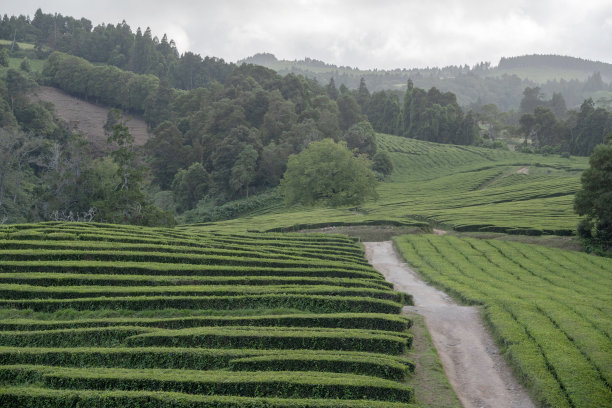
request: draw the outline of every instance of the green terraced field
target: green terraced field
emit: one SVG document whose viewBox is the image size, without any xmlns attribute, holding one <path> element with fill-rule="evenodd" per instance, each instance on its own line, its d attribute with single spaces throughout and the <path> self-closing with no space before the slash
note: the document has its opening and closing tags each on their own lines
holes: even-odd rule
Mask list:
<svg viewBox="0 0 612 408">
<path fill-rule="evenodd" d="M 408 263 L 430 282 L 469 304 L 484 305 L 485 317 L 505 356 L 519 377 L 530 389 L 535 400 L 546 407 L 612 407 L 612 260 L 575 252 L 518 243 L 431 235 L 406 235 L 395 238 L 395 243 Z"/>
<path fill-rule="evenodd" d="M 246 407 L 412 407 L 414 392 L 405 379 L 415 366 L 405 355 L 412 342 L 411 321 L 399 315 L 402 305 L 411 302 L 410 296 L 393 291 L 390 284 L 366 263 L 361 247 L 348 237 L 319 234 L 236 234 L 204 233 L 99 224 L 43 223 L 0 227 L 0 406 L 75 406 Z"/>
<path fill-rule="evenodd" d="M 368 202 L 357 208 L 285 208 L 281 202 L 250 216 L 211 224 L 187 225 L 180 228 L 191 231 L 278 231 L 329 226 L 383 224 L 427 228 L 430 223 L 462 231 L 483 231 L 538 235 L 544 234 L 573 235 L 579 218 L 573 211 L 573 196 L 580 186 L 580 174 L 588 165 L 587 158 L 580 157 L 564 158 L 552 155 L 548 156 L 464 146 L 446 145 L 378 134 L 378 148 L 389 151 L 395 168 L 387 182 L 379 184 L 379 201 Z"/>
</svg>

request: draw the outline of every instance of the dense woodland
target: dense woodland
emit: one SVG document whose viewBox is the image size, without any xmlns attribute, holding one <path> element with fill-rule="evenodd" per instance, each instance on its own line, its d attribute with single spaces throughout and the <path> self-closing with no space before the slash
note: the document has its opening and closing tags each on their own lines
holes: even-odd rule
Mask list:
<svg viewBox="0 0 612 408">
<path fill-rule="evenodd" d="M 393 170 L 385 151 L 377 151 L 375 131 L 434 142 L 505 148 L 500 137 L 523 137 L 522 151 L 589 155 L 612 129 L 612 113 L 586 99 L 578 110 L 568 110 L 563 94 L 555 92 L 549 101 L 541 87 L 526 87 L 523 92 L 518 113 L 504 113 L 493 103 L 468 111 L 461 107 L 455 94 L 434 88 L 422 89 L 409 79 L 404 93 L 393 90 L 369 91 L 365 77 L 354 90 L 329 78 L 324 83 L 293 72 L 283 75 L 262 66 L 250 64 L 237 65 L 187 52 L 180 56 L 172 40 L 154 38 L 149 29 L 132 31 L 126 23 L 93 26 L 89 20 L 42 13 L 39 9 L 31 21 L 25 17 L 4 17 L 0 25 L 0 38 L 36 43 L 35 54 L 46 59 L 42 73 L 29 72 L 27 57 L 18 69 L 6 69 L 0 85 L 0 123 L 6 158 L 0 182 L 0 205 L 9 222 L 44 219 L 91 217 L 91 208 L 97 208 L 96 220 L 150 224 L 156 222 L 173 223 L 171 213 L 183 215 L 183 220 L 203 221 L 232 215 L 263 197 L 273 197 L 269 192 L 281 182 L 289 157 L 307 148 L 311 142 L 323 140 L 344 141 L 353 152 L 366 158 L 381 180 Z M 87 151 L 87 144 L 53 117 L 53 107 L 43 103 L 31 104 L 26 95 L 37 83 L 48 84 L 87 101 L 119 109 L 111 112 L 106 129 L 112 149 L 102 158 Z M 135 148 L 122 122 L 122 115 L 141 115 L 155 134 L 142 150 Z M 22 55 L 12 44 L 0 51 L 0 65 L 7 65 L 8 58 Z M 221 204 L 238 200 L 237 209 L 225 206 L 224 215 L 216 215 Z M 594 89 L 606 86 L 600 76 L 593 76 Z M 112 201 L 124 203 L 117 208 L 107 204 Z"/>
</svg>

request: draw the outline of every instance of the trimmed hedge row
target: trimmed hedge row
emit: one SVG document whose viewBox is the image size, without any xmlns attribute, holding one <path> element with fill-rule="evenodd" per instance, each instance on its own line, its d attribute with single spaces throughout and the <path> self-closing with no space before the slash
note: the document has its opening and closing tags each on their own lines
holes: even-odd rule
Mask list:
<svg viewBox="0 0 612 408">
<path fill-rule="evenodd" d="M 154 329 L 131 326 L 120 326 L 118 327 L 65 329 L 38 331 L 8 331 L 0 332 L 0 345 L 12 347 L 70 347 L 93 346 L 109 347 L 120 345 L 128 338 L 139 334 L 148 333 L 158 329 Z"/>
<path fill-rule="evenodd" d="M 266 308 L 270 309 L 281 308 L 292 308 L 317 313 L 342 313 L 355 312 L 400 314 L 402 305 L 393 301 L 387 300 L 357 297 L 287 294 L 264 294 L 262 295 L 227 296 L 151 296 L 106 298 L 102 297 L 73 299 L 15 300 L 0 300 L 0 308 L 29 309 L 48 312 L 64 309 L 86 310 L 97 309 L 119 309 L 138 310 L 171 308 L 182 309 L 203 309 L 220 310 Z"/>
<path fill-rule="evenodd" d="M 190 276 L 130 275 L 109 275 L 30 272 L 32 273 L 0 273 L 0 283 L 15 284 L 26 284 L 40 286 L 82 286 L 86 285 L 97 286 L 112 286 L 116 285 L 127 286 L 157 286 L 206 284 L 207 285 L 225 285 L 230 284 L 255 285 L 329 285 L 347 287 L 358 287 L 384 289 L 392 289 L 393 285 L 388 282 L 378 280 L 355 278 L 277 276 L 214 276 L 210 277 Z"/>
<path fill-rule="evenodd" d="M 224 348 L 290 349 L 316 349 L 375 352 L 400 355 L 412 345 L 412 336 L 396 333 L 370 331 L 355 329 L 301 329 L 272 327 L 268 328 L 236 327 L 228 327 L 204 327 L 178 330 L 158 331 L 135 335 L 126 339 L 125 344 L 131 347 L 191 347 Z"/>
<path fill-rule="evenodd" d="M 316 237 L 312 234 L 297 234 L 306 239 L 294 240 L 291 234 L 285 234 L 275 239 L 265 239 L 265 237 L 273 234 L 259 234 L 255 239 L 240 235 L 220 235 L 148 233 L 143 229 L 131 233 L 122 229 L 84 229 L 76 227 L 59 229 L 55 228 L 21 230 L 16 232 L 6 234 L 5 240 L 63 240 L 96 241 L 132 243 L 147 243 L 169 245 L 180 245 L 198 247 L 213 247 L 239 250 L 255 248 L 259 251 L 264 248 L 267 252 L 274 249 L 279 253 L 292 254 L 296 251 L 301 252 L 310 252 L 311 254 L 346 255 L 353 257 L 362 257 L 363 251 L 353 240 L 337 241 L 330 235 Z"/>
<path fill-rule="evenodd" d="M 273 326 L 296 327 L 314 327 L 360 329 L 380 330 L 396 332 L 403 332 L 409 329 L 412 324 L 411 320 L 400 315 L 365 313 L 331 313 L 327 314 L 298 314 L 276 315 L 236 316 L 197 316 L 166 318 L 122 318 L 88 319 L 68 321 L 22 320 L 13 319 L 0 321 L 0 330 L 21 331 L 95 327 L 116 326 L 127 325 L 132 326 L 153 327 L 169 329 L 179 329 L 206 326 Z"/>
<path fill-rule="evenodd" d="M 166 286 L 135 286 L 131 287 L 115 286 L 72 286 L 52 287 L 10 284 L 0 284 L 0 298 L 10 300 L 35 299 L 75 299 L 97 297 L 114 297 L 165 296 L 234 296 L 272 294 L 288 294 L 365 297 L 390 300 L 404 304 L 411 301 L 401 292 L 371 288 L 359 288 L 319 285 L 306 286 L 294 285 L 268 285 L 264 286 L 248 285 L 188 285 Z"/>
<path fill-rule="evenodd" d="M 207 394 L 244 396 L 253 397 L 348 399 L 364 399 L 403 402 L 412 402 L 413 392 L 411 387 L 392 381 L 378 378 L 336 373 L 298 372 L 242 372 L 186 370 L 87 368 L 86 369 L 24 365 L 0 366 L 0 382 L 6 384 L 42 382 L 48 387 L 58 389 L 139 390 L 181 392 L 191 394 Z"/>
<path fill-rule="evenodd" d="M 26 250 L 0 250 L 0 258 L 4 261 L 73 261 L 77 260 L 90 261 L 136 262 L 171 263 L 203 265 L 251 266 L 286 268 L 300 267 L 305 268 L 324 268 L 335 267 L 350 270 L 373 272 L 372 266 L 345 262 L 331 261 L 307 260 L 298 258 L 290 259 L 261 258 L 255 257 L 219 255 L 174 253 L 152 252 L 133 252 L 117 250 L 100 250 L 96 251 L 64 250 L 30 249 Z"/>
<path fill-rule="evenodd" d="M 89 407 L 104 408 L 200 408 L 204 407 L 211 408 L 415 408 L 413 404 L 367 400 L 273 398 L 203 395 L 193 395 L 169 392 L 137 391 L 60 390 L 29 387 L 14 387 L 10 386 L 0 389 L 0 406 L 6 407 L 91 408 Z"/>
<path fill-rule="evenodd" d="M 401 381 L 405 378 L 406 373 L 414 371 L 414 364 L 406 358 L 362 352 L 345 352 L 318 350 L 277 350 L 177 348 L 123 348 L 0 348 L 0 365 L 20 365 L 24 364 L 39 365 L 81 367 L 106 367 L 139 369 L 152 368 L 205 370 L 228 369 L 235 371 L 311 371 L 340 372 L 373 376 L 392 380 Z"/>
<path fill-rule="evenodd" d="M 69 234 L 64 234 L 68 240 L 0 240 L 0 248 L 7 250 L 24 250 L 43 249 L 48 250 L 77 249 L 85 251 L 100 251 L 117 250 L 133 252 L 152 252 L 186 254 L 204 254 L 211 255 L 244 256 L 260 258 L 300 259 L 310 259 L 314 258 L 318 260 L 349 261 L 357 264 L 368 265 L 367 261 L 360 255 L 343 255 L 335 253 L 331 254 L 293 249 L 289 251 L 262 251 L 261 247 L 252 248 L 248 246 L 233 245 L 233 248 L 223 247 L 195 245 L 188 246 L 177 243 L 171 245 L 154 241 L 143 243 L 127 243 L 99 241 L 77 241 L 75 235 L 72 239 Z"/>
<path fill-rule="evenodd" d="M 318 329 L 269 327 L 265 328 L 228 326 L 218 327 L 203 327 L 175 330 L 157 329 L 132 326 L 111 326 L 113 327 L 63 329 L 36 331 L 0 331 L 0 346 L 19 347 L 55 347 L 116 346 L 120 344 L 126 344 L 131 347 L 187 347 L 232 348 L 289 349 L 320 349 L 377 352 L 389 354 L 402 354 L 412 343 L 412 337 L 402 333 L 363 330 L 357 329 Z"/>
<path fill-rule="evenodd" d="M 341 268 L 320 268 L 288 267 L 279 268 L 271 267 L 259 267 L 220 265 L 190 265 L 146 262 L 134 262 L 88 261 L 2 261 L 0 263 L 0 272 L 8 272 L 73 273 L 120 274 L 138 275 L 213 276 L 293 276 L 361 278 L 379 281 L 384 281 L 383 277 L 375 271 L 345 269 Z"/>
<path fill-rule="evenodd" d="M 351 238 L 330 235 L 242 234 L 235 235 L 100 224 L 47 223 L 0 227 L 0 309 L 20 309 L 2 313 L 6 316 L 34 316 L 51 320 L 6 319 L 0 323 L 0 406 L 40 406 L 170 407 L 406 407 L 414 392 L 402 382 L 415 365 L 403 356 L 413 339 L 405 332 L 412 322 L 399 315 L 403 302 L 411 302 L 410 296 L 394 292 L 390 284 L 364 260 L 362 248 Z M 156 316 L 181 316 L 168 318 L 131 316 Z"/>
<path fill-rule="evenodd" d="M 230 365 L 231 369 L 235 371 L 302 371 L 335 372 L 358 374 L 378 377 L 398 381 L 403 381 L 408 372 L 413 372 L 415 367 L 414 363 L 406 361 L 406 363 L 384 361 L 386 362 L 382 363 L 368 356 L 357 358 L 340 358 L 323 355 L 305 357 L 291 354 L 292 355 L 275 354 L 277 355 L 247 357 L 231 360 Z"/>
</svg>

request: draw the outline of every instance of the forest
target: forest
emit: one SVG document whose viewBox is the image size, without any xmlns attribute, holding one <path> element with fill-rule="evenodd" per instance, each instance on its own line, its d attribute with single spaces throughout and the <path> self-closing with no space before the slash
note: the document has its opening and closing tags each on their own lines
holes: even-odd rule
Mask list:
<svg viewBox="0 0 612 408">
<path fill-rule="evenodd" d="M 89 20 L 42 13 L 39 8 L 31 21 L 25 17 L 3 17 L 0 26 L 0 38 L 7 40 L 0 51 L 0 65 L 4 66 L 0 80 L 0 119 L 4 159 L 0 187 L 0 205 L 7 222 L 87 217 L 93 207 L 97 209 L 96 220 L 145 224 L 172 224 L 178 214 L 181 221 L 203 221 L 225 218 L 275 198 L 290 156 L 306 149 L 310 143 L 327 139 L 344 142 L 355 156 L 363 156 L 380 181 L 393 170 L 387 152 L 376 150 L 376 132 L 433 142 L 506 148 L 503 138 L 514 137 L 524 140 L 517 149 L 530 152 L 588 156 L 612 129 L 612 114 L 588 99 L 576 110 L 568 109 L 562 93 L 554 93 L 549 101 L 541 87 L 525 87 L 518 112 L 508 113 L 491 103 L 469 110 L 459 104 L 455 93 L 420 88 L 409 78 L 404 93 L 389 89 L 370 92 L 365 77 L 354 90 L 329 78 L 324 82 L 295 73 L 281 74 L 259 65 L 227 63 L 221 59 L 185 52 L 180 56 L 172 40 L 153 36 L 150 29 L 133 31 L 125 21 L 117 25 L 103 24 L 93 27 Z M 54 117 L 52 105 L 32 102 L 27 95 L 38 84 L 51 85 L 84 100 L 112 108 L 106 127 L 110 149 L 100 157 L 100 152 L 90 152 L 82 136 L 74 133 Z M 142 116 L 154 135 L 143 148 L 136 148 L 122 121 L 130 115 Z M 29 58 L 45 60 L 41 72 L 34 72 L 29 68 Z M 35 44 L 33 50 L 19 50 L 16 40 Z M 594 75 L 595 89 L 607 86 L 600 76 Z M 20 68 L 9 68 L 8 60 L 21 59 Z"/>
</svg>

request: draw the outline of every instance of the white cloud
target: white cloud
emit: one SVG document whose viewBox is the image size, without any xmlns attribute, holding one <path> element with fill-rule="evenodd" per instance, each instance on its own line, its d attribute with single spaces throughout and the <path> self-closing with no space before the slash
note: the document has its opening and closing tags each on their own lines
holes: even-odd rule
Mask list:
<svg viewBox="0 0 612 408">
<path fill-rule="evenodd" d="M 612 3 L 608 0 L 511 0 L 495 1 L 467 0 L 438 0 L 434 2 L 382 0 L 306 0 L 292 1 L 276 0 L 176 1 L 172 2 L 150 1 L 146 5 L 136 0 L 86 2 L 59 0 L 40 5 L 43 11 L 88 18 L 95 23 L 117 23 L 124 19 L 134 28 L 150 26 L 154 34 L 161 37 L 165 31 L 174 40 L 181 51 L 189 50 L 234 61 L 259 52 L 272 52 L 280 58 L 295 59 L 310 57 L 341 65 L 369 68 L 407 68 L 415 66 L 433 66 L 474 64 L 481 61 L 496 63 L 500 57 L 537 53 L 556 53 L 610 62 L 609 45 L 612 40 Z M 7 14 L 33 14 L 40 3 L 29 0 L 23 0 L 3 6 Z"/>
</svg>

